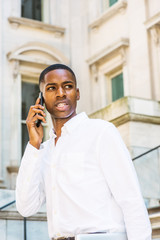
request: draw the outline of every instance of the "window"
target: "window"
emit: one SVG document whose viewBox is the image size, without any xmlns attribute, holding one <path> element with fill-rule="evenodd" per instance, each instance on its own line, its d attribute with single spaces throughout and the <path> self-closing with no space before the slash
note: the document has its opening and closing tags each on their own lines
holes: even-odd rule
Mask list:
<svg viewBox="0 0 160 240">
<path fill-rule="evenodd" d="M 112 78 L 111 79 L 111 88 L 112 90 L 111 89 L 112 93 L 112 101 L 114 101 L 123 97 L 124 95 L 123 80 L 123 73 L 120 74 Z"/>
<path fill-rule="evenodd" d="M 21 109 L 22 117 L 21 116 L 22 120 L 21 130 L 22 134 L 22 147 L 21 151 L 23 155 L 27 143 L 29 139 L 28 138 L 28 134 L 26 124 L 26 120 L 30 106 L 34 104 L 38 96 L 39 92 L 39 87 L 37 82 L 35 80 L 34 82 L 23 80 L 22 83 L 21 88 L 22 86 L 22 105 Z"/>
<path fill-rule="evenodd" d="M 110 7 L 115 4 L 118 0 L 109 0 L 109 5 Z"/>
<path fill-rule="evenodd" d="M 41 21 L 42 19 L 42 0 L 21 0 L 21 15 L 22 17 L 32 19 Z"/>
<path fill-rule="evenodd" d="M 106 10 L 117 2 L 119 1 L 117 0 L 102 0 L 102 12 Z"/>
<path fill-rule="evenodd" d="M 24 77 L 22 78 L 21 87 L 21 97 L 22 101 L 21 106 L 21 153 L 23 156 L 24 151 L 29 139 L 28 137 L 28 133 L 26 124 L 26 120 L 30 106 L 35 104 L 35 102 L 37 98 L 39 95 L 39 85 L 37 79 L 33 80 L 33 77 L 31 81 L 29 78 Z M 44 129 L 43 134 L 44 135 L 43 138 L 44 142 L 48 137 L 48 125 L 49 121 L 47 112 L 45 112 L 46 114 L 46 119 L 48 123 L 44 124 L 43 125 Z"/>
</svg>

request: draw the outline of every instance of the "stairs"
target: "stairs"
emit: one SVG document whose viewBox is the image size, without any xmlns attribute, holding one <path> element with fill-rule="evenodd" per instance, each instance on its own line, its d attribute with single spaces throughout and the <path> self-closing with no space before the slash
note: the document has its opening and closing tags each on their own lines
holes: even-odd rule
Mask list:
<svg viewBox="0 0 160 240">
<path fill-rule="evenodd" d="M 148 209 L 149 217 L 151 222 L 152 230 L 152 238 L 158 240 L 160 240 L 160 206 L 152 208 L 150 208 Z"/>
<path fill-rule="evenodd" d="M 1 210 L 0 211 L 0 240 L 21 240 L 25 239 L 30 240 L 36 240 L 38 235 L 38 240 L 49 240 L 47 222 L 46 211 L 45 206 L 42 207 L 38 213 L 30 217 L 24 219 L 21 215 L 17 212 L 15 203 L 12 204 L 8 206 L 7 206 Z M 9 197 L 5 199 L 0 201 L 1 203 L 3 202 L 2 206 L 3 205 L 9 202 L 8 200 L 12 192 L 11 191 L 7 191 L 7 195 L 5 190 L 2 191 L 5 191 L 5 197 L 8 196 Z M 13 195 L 12 196 L 12 200 L 14 200 Z"/>
<path fill-rule="evenodd" d="M 45 206 L 35 215 L 30 217 L 26 219 L 26 223 L 23 217 L 17 212 L 16 208 L 15 203 L 13 203 L 0 211 L 0 240 L 20 240 L 25 239 L 24 235 L 25 229 L 26 231 L 26 236 L 30 236 L 26 239 L 32 240 L 36 240 L 38 234 L 38 240 L 49 240 L 48 234 L 47 223 L 46 211 Z M 148 209 L 149 217 L 151 222 L 152 230 L 152 239 L 156 240 L 160 240 L 160 206 L 156 206 L 158 207 L 149 207 Z M 0 200 L 1 205 L 3 205 L 14 200 L 14 192 L 5 190 L 0 190 L 1 202 Z M 3 201 L 3 197 L 5 197 L 4 199 Z"/>
</svg>

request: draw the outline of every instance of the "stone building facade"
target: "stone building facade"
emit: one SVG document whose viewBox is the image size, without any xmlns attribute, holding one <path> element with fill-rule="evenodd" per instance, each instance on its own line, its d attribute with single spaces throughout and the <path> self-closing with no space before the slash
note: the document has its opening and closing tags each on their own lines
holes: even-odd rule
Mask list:
<svg viewBox="0 0 160 240">
<path fill-rule="evenodd" d="M 132 156 L 136 156 L 159 145 L 160 133 L 160 20 L 160 0 L 154 0 L 45 0 L 33 1 L 9 0 L 0 2 L 0 188 L 14 189 L 18 169 L 27 139 L 25 120 L 29 105 L 33 103 L 38 94 L 38 77 L 41 71 L 49 65 L 57 62 L 70 65 L 76 73 L 81 94 L 81 99 L 78 105 L 78 112 L 85 111 L 90 117 L 99 118 L 113 122 L 118 128 Z M 45 126 L 45 138 L 48 139 L 48 132 L 51 126 L 51 122 L 48 115 L 48 122 Z M 158 158 L 156 164 L 160 164 Z"/>
</svg>

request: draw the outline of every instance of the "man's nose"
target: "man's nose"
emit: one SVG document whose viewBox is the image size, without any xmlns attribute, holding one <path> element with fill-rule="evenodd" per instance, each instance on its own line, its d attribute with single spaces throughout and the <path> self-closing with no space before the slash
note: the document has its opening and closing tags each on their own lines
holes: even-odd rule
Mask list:
<svg viewBox="0 0 160 240">
<path fill-rule="evenodd" d="M 57 96 L 62 97 L 65 95 L 65 92 L 63 88 L 61 87 L 59 88 L 58 88 L 57 92 Z"/>
</svg>

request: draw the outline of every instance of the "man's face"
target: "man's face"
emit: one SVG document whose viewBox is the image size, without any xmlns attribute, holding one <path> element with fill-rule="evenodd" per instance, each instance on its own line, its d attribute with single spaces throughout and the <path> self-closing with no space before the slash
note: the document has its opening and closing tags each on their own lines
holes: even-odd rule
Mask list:
<svg viewBox="0 0 160 240">
<path fill-rule="evenodd" d="M 76 110 L 77 100 L 79 100 L 79 89 L 76 88 L 76 83 L 74 78 L 72 74 L 67 70 L 61 69 L 56 69 L 58 70 L 53 70 L 47 73 L 44 78 L 44 82 L 41 83 L 41 90 L 42 90 L 46 108 L 51 115 L 52 118 L 56 119 L 61 118 L 61 119 L 70 118 L 76 115 Z"/>
</svg>

